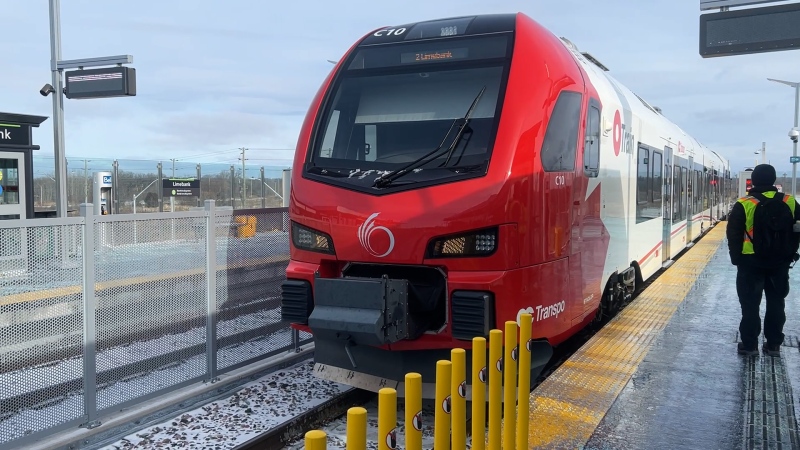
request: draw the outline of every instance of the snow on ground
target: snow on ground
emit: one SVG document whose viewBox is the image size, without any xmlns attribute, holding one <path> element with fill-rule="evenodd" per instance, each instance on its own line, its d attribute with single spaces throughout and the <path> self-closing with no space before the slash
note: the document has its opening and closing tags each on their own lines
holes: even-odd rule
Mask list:
<svg viewBox="0 0 800 450">
<path fill-rule="evenodd" d="M 182 333 L 165 335 L 151 340 L 133 342 L 97 352 L 97 370 L 101 371 L 121 366 L 204 343 L 206 339 L 206 327 L 198 327 Z M 0 374 L 0 386 L 20 386 L 13 393 L 18 394 L 38 389 L 75 378 L 81 378 L 83 374 L 83 366 L 82 357 L 52 362 L 47 365 Z M 264 310 L 219 322 L 217 327 L 218 339 L 240 332 L 278 323 L 280 319 L 280 309 Z M 287 329 L 269 335 L 258 348 L 247 351 L 255 356 L 260 352 L 264 353 L 291 344 L 291 330 Z M 231 356 L 224 353 L 234 347 L 219 349 L 218 360 L 224 361 Z M 199 356 L 204 364 L 205 353 Z M 10 391 L 0 390 L 4 394 L 11 395 Z"/>
<path fill-rule="evenodd" d="M 346 449 L 346 415 L 322 427 L 317 428 L 327 433 L 327 449 Z M 422 427 L 422 449 L 433 449 L 434 439 L 434 406 L 432 400 L 423 401 Z M 364 406 L 367 410 L 367 449 L 376 450 L 378 446 L 378 417 L 377 398 Z M 405 441 L 405 413 L 404 402 L 402 398 L 398 398 L 397 407 L 397 427 L 396 432 L 398 449 L 406 448 Z M 306 448 L 302 438 L 283 448 L 290 450 L 298 450 Z M 471 449 L 471 438 L 467 437 L 467 449 Z"/>
<path fill-rule="evenodd" d="M 131 434 L 112 444 L 105 446 L 101 450 L 118 450 L 164 448 L 209 449 L 221 450 L 230 449 L 295 417 L 333 397 L 347 390 L 347 386 L 318 379 L 312 374 L 313 362 L 307 361 L 273 373 L 243 386 L 239 391 L 227 398 L 210 403 L 161 423 Z"/>
</svg>

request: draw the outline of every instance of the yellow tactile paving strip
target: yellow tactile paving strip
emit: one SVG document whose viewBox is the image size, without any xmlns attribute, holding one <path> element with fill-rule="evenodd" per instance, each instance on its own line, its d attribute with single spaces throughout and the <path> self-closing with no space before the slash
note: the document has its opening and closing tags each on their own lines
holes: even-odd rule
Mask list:
<svg viewBox="0 0 800 450">
<path fill-rule="evenodd" d="M 709 230 L 708 234 L 658 278 L 629 305 L 533 391 L 530 398 L 529 448 L 579 449 L 584 447 L 601 421 L 646 355 L 653 341 L 668 323 L 725 237 L 725 222 Z"/>
</svg>

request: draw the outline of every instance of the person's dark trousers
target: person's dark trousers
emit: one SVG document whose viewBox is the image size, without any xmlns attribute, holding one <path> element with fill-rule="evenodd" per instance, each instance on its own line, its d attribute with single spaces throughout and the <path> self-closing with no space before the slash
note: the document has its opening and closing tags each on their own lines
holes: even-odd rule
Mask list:
<svg viewBox="0 0 800 450">
<path fill-rule="evenodd" d="M 758 337 L 761 329 L 759 308 L 763 291 L 766 297 L 766 312 L 764 322 L 764 334 L 767 341 L 770 345 L 780 345 L 784 340 L 783 328 L 786 318 L 784 309 L 785 305 L 785 298 L 789 292 L 789 283 L 788 268 L 782 268 L 766 269 L 744 265 L 740 265 L 737 272 L 736 285 L 742 312 L 742 317 L 739 329 L 742 342 L 745 348 L 750 349 L 757 348 Z"/>
</svg>

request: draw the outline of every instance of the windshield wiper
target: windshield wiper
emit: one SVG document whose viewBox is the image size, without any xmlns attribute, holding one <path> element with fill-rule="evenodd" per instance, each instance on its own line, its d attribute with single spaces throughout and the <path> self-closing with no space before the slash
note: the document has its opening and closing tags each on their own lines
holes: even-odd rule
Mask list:
<svg viewBox="0 0 800 450">
<path fill-rule="evenodd" d="M 381 176 L 376 179 L 374 185 L 376 187 L 383 187 L 387 186 L 397 179 L 409 173 L 419 165 L 422 165 L 437 158 L 442 154 L 437 154 L 445 143 L 453 128 L 459 121 L 463 121 L 457 135 L 451 144 L 447 149 L 447 158 L 445 164 L 449 161 L 469 122 L 473 111 L 486 89 L 484 85 L 471 104 L 464 117 L 460 118 L 454 120 L 440 144 L 432 151 L 422 156 L 416 160 L 401 168 Z"/>
</svg>

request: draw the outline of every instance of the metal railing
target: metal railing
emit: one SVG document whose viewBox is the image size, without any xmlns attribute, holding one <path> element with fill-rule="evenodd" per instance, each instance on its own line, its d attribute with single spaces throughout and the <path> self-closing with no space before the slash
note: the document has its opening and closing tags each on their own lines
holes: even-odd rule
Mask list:
<svg viewBox="0 0 800 450">
<path fill-rule="evenodd" d="M 293 352 L 312 338 L 290 329 L 280 316 L 280 287 L 288 260 L 287 208 L 278 208 L 234 211 L 215 208 L 214 200 L 205 200 L 205 207 L 189 212 L 94 216 L 91 204 L 81 204 L 81 217 L 0 221 L 0 449 L 16 448 L 68 428 L 98 426 L 105 416 L 188 385 L 215 381 L 221 374 L 283 352 Z M 255 227 L 243 229 L 239 215 L 252 216 Z"/>
</svg>

